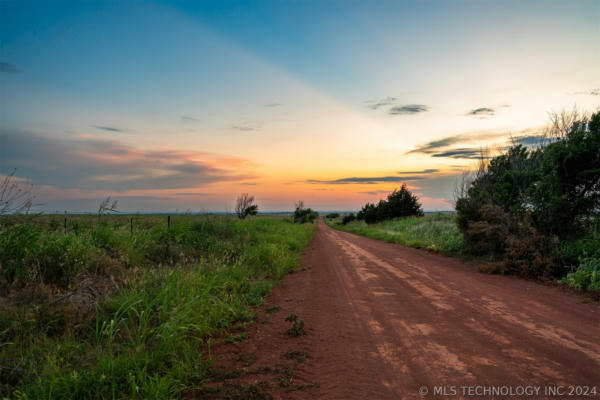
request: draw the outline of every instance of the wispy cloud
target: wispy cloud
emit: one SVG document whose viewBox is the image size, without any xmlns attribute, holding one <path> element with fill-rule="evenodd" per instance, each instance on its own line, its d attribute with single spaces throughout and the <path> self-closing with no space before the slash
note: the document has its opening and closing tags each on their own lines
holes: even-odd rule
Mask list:
<svg viewBox="0 0 600 400">
<path fill-rule="evenodd" d="M 374 195 L 389 194 L 390 192 L 391 191 L 383 190 L 376 190 L 374 191 L 363 191 L 358 193 L 363 194 Z"/>
<path fill-rule="evenodd" d="M 534 146 L 540 144 L 544 141 L 545 137 L 546 136 L 540 135 L 527 135 L 529 136 L 524 136 L 512 138 L 514 139 L 512 140 L 518 144 L 521 144 L 527 146 Z"/>
<path fill-rule="evenodd" d="M 439 169 L 423 169 L 425 170 L 407 171 L 398 171 L 398 174 L 427 174 L 439 172 Z"/>
<path fill-rule="evenodd" d="M 458 148 L 460 149 L 455 149 L 441 152 L 432 154 L 432 157 L 441 158 L 468 159 L 473 159 L 488 158 L 490 157 L 483 152 L 481 148 Z"/>
<path fill-rule="evenodd" d="M 14 65 L 10 63 L 6 62 L 0 62 L 0 73 L 18 73 L 22 72 L 21 70 Z"/>
<path fill-rule="evenodd" d="M 230 129 L 244 132 L 257 131 L 261 129 L 262 125 L 262 123 L 258 122 L 242 122 L 244 123 L 233 124 L 229 126 Z"/>
<path fill-rule="evenodd" d="M 277 102 L 270 102 L 272 103 L 267 103 L 263 105 L 264 107 L 269 108 L 279 107 L 283 106 L 283 103 Z"/>
<path fill-rule="evenodd" d="M 178 192 L 174 194 L 176 195 L 174 196 L 206 196 L 211 195 L 210 193 L 200 192 Z"/>
<path fill-rule="evenodd" d="M 65 188 L 78 188 L 82 190 L 109 190 L 113 191 L 173 189 L 178 188 L 197 188 L 208 184 L 220 182 L 237 182 L 259 178 L 255 174 L 238 172 L 251 170 L 253 164 L 246 159 L 210 153 L 166 149 L 150 150 L 139 149 L 111 140 L 103 140 L 86 138 L 64 139 L 54 139 L 29 133 L 0 131 L 0 168 L 17 168 L 20 175 L 29 177 L 34 184 L 50 185 Z"/>
<path fill-rule="evenodd" d="M 429 107 L 425 105 L 419 104 L 406 104 L 408 105 L 395 106 L 391 108 L 388 113 L 391 115 L 406 115 L 415 114 L 428 111 Z"/>
<path fill-rule="evenodd" d="M 394 97 L 389 97 L 389 96 L 380 100 L 372 101 L 374 100 L 368 101 L 367 100 L 368 107 L 374 110 L 376 110 L 382 107 L 390 106 L 394 104 L 395 103 L 397 99 Z"/>
<path fill-rule="evenodd" d="M 481 116 L 485 117 L 494 116 L 496 111 L 495 109 L 487 107 L 480 107 L 482 108 L 477 108 L 469 111 L 466 115 L 473 116 Z"/>
<path fill-rule="evenodd" d="M 439 139 L 423 144 L 406 153 L 408 154 L 415 153 L 432 154 L 437 152 L 442 149 L 445 149 L 451 146 L 458 144 L 471 143 L 484 140 L 491 140 L 508 136 L 508 133 L 504 132 L 484 132 L 480 133 L 476 133 L 460 134 Z"/>
<path fill-rule="evenodd" d="M 307 183 L 314 184 L 372 184 L 390 182 L 401 182 L 411 180 L 418 180 L 424 178 L 421 176 L 381 176 L 379 177 L 352 177 L 330 180 L 318 180 L 312 179 L 306 180 Z"/>
<path fill-rule="evenodd" d="M 201 120 L 192 116 L 188 115 L 183 115 L 180 117 L 183 122 L 188 123 L 195 123 L 202 122 Z"/>
<path fill-rule="evenodd" d="M 106 131 L 111 132 L 124 132 L 125 130 L 123 129 L 110 126 L 94 126 L 95 128 Z"/>
</svg>

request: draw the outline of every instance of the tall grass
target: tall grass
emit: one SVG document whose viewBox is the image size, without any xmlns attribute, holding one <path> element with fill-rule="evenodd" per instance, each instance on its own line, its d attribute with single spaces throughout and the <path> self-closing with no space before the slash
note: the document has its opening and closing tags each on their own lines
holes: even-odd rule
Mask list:
<svg viewBox="0 0 600 400">
<path fill-rule="evenodd" d="M 313 224 L 299 225 L 282 218 L 254 218 L 243 221 L 226 217 L 198 218 L 189 216 L 176 218 L 170 230 L 164 224 L 138 223 L 133 235 L 129 233 L 128 218 L 108 218 L 101 223 L 91 217 L 81 218 L 66 236 L 49 221 L 6 224 L 0 229 L 14 236 L 2 242 L 11 245 L 0 254 L 3 270 L 7 264 L 12 272 L 4 278 L 4 299 L 0 298 L 8 309 L 0 317 L 0 395 L 32 399 L 69 398 L 130 398 L 139 399 L 178 398 L 202 383 L 210 373 L 210 364 L 205 356 L 210 350 L 210 339 L 225 327 L 253 320 L 255 308 L 278 280 L 299 266 L 299 255 L 310 240 L 315 228 Z M 85 313 L 86 308 L 75 300 L 53 301 L 41 297 L 30 304 L 16 304 L 14 296 L 51 285 L 65 292 L 77 289 L 79 282 L 93 276 L 100 282 L 118 271 L 121 275 L 118 290 L 113 290 L 93 307 L 85 319 L 73 313 Z M 55 270 L 61 271 L 61 279 L 53 279 L 43 270 L 39 276 L 35 266 L 45 257 Z M 64 252 L 62 257 L 46 250 L 51 243 Z M 47 278 L 42 285 L 41 277 Z"/>
<path fill-rule="evenodd" d="M 389 220 L 369 225 L 362 221 L 354 221 L 345 225 L 333 222 L 328 222 L 336 229 L 394 243 L 399 243 L 407 246 L 435 250 L 446 254 L 455 255 L 460 253 L 462 248 L 462 236 L 455 225 L 455 215 L 439 213 L 437 214 L 428 214 L 422 217 L 408 217 Z"/>
</svg>

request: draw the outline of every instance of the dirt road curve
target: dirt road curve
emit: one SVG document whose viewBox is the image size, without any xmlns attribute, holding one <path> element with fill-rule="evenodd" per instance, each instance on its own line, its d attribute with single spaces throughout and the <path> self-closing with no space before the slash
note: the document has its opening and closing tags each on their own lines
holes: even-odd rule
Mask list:
<svg viewBox="0 0 600 400">
<path fill-rule="evenodd" d="M 451 398 L 493 398 L 462 395 L 459 386 L 503 386 L 536 385 L 543 386 L 596 385 L 600 391 L 600 308 L 598 304 L 558 289 L 515 278 L 477 273 L 473 267 L 446 257 L 337 231 L 320 222 L 315 238 L 306 251 L 303 260 L 306 270 L 288 277 L 269 299 L 269 306 L 278 305 L 284 308 L 271 317 L 271 323 L 259 324 L 242 351 L 253 352 L 264 365 L 276 363 L 284 352 L 295 349 L 307 351 L 309 358 L 294 368 L 294 383 L 315 383 L 314 387 L 297 391 L 275 393 L 276 398 L 334 399 L 375 399 L 450 398 L 433 394 L 434 386 L 446 386 L 448 393 L 456 386 L 457 394 Z M 289 324 L 283 321 L 288 312 L 294 312 L 305 322 L 308 335 L 291 339 L 283 333 Z M 514 396 L 501 398 L 545 398 L 541 393 L 537 396 Z M 429 393 L 424 396 L 418 392 L 423 385 Z M 599 395 L 574 398 L 599 398 Z"/>
</svg>

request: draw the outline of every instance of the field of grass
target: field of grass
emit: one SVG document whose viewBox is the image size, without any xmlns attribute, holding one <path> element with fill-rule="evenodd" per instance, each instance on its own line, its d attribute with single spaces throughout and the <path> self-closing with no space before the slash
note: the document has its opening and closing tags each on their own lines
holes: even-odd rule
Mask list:
<svg viewBox="0 0 600 400">
<path fill-rule="evenodd" d="M 411 217 L 389 220 L 369 225 L 362 221 L 356 220 L 345 225 L 341 224 L 338 220 L 328 221 L 331 226 L 340 230 L 394 243 L 398 243 L 412 247 L 429 249 L 452 255 L 458 255 L 462 249 L 462 237 L 456 225 L 454 215 L 440 213 L 438 214 L 428 214 L 423 217 Z"/>
<path fill-rule="evenodd" d="M 5 217 L 0 225 L 0 396 L 35 399 L 65 398 L 98 399 L 121 398 L 147 399 L 180 398 L 191 391 L 200 390 L 212 371 L 209 359 L 211 340 L 226 334 L 227 329 L 249 323 L 254 317 L 256 307 L 284 275 L 299 268 L 299 256 L 315 231 L 315 224 L 293 224 L 289 218 L 259 217 L 241 221 L 227 216 L 176 216 L 168 229 L 165 216 L 133 216 L 133 233 L 129 216 L 69 216 L 66 235 L 62 216 Z"/>
</svg>

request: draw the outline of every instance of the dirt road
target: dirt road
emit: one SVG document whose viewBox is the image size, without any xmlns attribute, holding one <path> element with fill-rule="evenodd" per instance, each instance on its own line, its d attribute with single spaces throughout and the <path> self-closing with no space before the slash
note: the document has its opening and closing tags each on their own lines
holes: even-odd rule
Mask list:
<svg viewBox="0 0 600 400">
<path fill-rule="evenodd" d="M 281 362 L 282 354 L 291 351 L 307 352 L 309 359 L 294 366 L 293 382 L 304 390 L 275 390 L 275 398 L 322 399 L 492 398 L 555 398 L 559 396 L 544 396 L 545 387 L 564 386 L 563 392 L 568 394 L 570 385 L 596 386 L 600 392 L 600 309 L 599 304 L 562 290 L 515 278 L 482 274 L 463 262 L 442 256 L 337 231 L 320 222 L 315 238 L 306 251 L 303 260 L 305 271 L 289 276 L 268 300 L 268 307 L 278 306 L 284 309 L 268 315 L 266 319 L 237 350 L 258 356 L 257 365 L 274 365 Z M 307 334 L 293 339 L 284 333 L 289 324 L 283 320 L 291 311 L 305 322 Z M 486 396 L 482 385 L 489 390 L 513 390 L 510 396 Z M 540 386 L 540 392 L 521 393 L 518 386 Z M 435 395 L 435 387 L 444 387 L 448 396 Z M 600 398 L 589 394 L 569 398 Z"/>
</svg>

